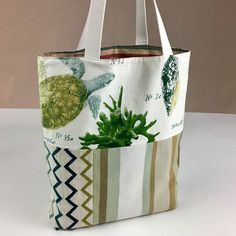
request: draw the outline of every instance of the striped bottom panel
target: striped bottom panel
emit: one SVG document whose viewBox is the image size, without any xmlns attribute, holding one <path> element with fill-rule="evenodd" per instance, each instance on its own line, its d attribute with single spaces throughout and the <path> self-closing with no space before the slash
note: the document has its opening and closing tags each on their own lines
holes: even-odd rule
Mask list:
<svg viewBox="0 0 236 236">
<path fill-rule="evenodd" d="M 95 225 L 108 222 L 144 215 L 170 210 L 176 208 L 177 177 L 179 158 L 179 146 L 181 134 L 171 138 L 153 143 L 120 148 L 88 150 L 79 150 L 64 149 L 45 143 L 45 147 L 48 173 L 51 185 L 51 199 L 49 216 L 55 228 L 60 229 L 71 229 Z"/>
</svg>

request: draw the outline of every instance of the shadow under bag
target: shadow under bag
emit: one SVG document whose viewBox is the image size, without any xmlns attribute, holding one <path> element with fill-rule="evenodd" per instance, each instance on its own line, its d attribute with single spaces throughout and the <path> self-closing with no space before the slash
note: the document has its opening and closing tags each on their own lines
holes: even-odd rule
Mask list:
<svg viewBox="0 0 236 236">
<path fill-rule="evenodd" d="M 106 4 L 106 0 L 92 0 L 85 28 L 77 51 L 65 52 L 50 52 L 38 54 L 38 68 L 40 103 L 47 168 L 51 186 L 50 218 L 55 228 L 60 229 L 71 229 L 83 227 L 170 210 L 176 208 L 177 184 L 177 174 L 179 166 L 179 148 L 183 127 L 190 55 L 190 51 L 181 49 L 172 49 L 170 44 L 155 0 L 153 2 L 158 24 L 162 47 L 152 46 L 148 44 L 145 0 L 136 0 L 136 44 L 127 46 L 114 46 L 101 48 L 102 33 Z"/>
</svg>

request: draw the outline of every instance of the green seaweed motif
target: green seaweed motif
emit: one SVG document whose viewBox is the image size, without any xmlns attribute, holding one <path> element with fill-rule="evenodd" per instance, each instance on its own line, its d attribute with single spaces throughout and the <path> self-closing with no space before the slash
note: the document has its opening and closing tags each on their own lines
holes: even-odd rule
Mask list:
<svg viewBox="0 0 236 236">
<path fill-rule="evenodd" d="M 143 114 L 133 114 L 133 112 L 126 109 L 126 107 L 122 113 L 122 105 L 123 87 L 121 87 L 119 97 L 117 102 L 111 95 L 112 106 L 104 102 L 105 107 L 109 110 L 110 113 L 108 117 L 105 113 L 101 112 L 99 114 L 100 121 L 97 122 L 98 130 L 98 135 L 94 134 L 86 133 L 84 137 L 80 137 L 82 149 L 89 149 L 91 145 L 98 145 L 97 148 L 108 148 L 117 147 L 130 146 L 133 140 L 137 140 L 141 135 L 147 138 L 149 142 L 154 142 L 156 137 L 160 133 L 152 134 L 147 131 L 156 123 L 156 119 L 148 124 L 147 123 L 147 117 L 148 111 Z"/>
</svg>

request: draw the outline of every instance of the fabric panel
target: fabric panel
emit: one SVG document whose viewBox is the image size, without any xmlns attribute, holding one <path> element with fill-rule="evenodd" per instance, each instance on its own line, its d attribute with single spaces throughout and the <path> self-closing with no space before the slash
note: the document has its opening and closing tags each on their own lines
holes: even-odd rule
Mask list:
<svg viewBox="0 0 236 236">
<path fill-rule="evenodd" d="M 103 148 L 100 152 L 100 192 L 99 211 L 99 223 L 105 223 L 106 221 L 107 200 L 107 196 L 108 172 L 108 150 L 104 149 Z"/>
<path fill-rule="evenodd" d="M 146 150 L 146 144 L 141 145 L 136 145 L 132 147 L 125 148 L 121 148 L 120 167 L 120 183 L 119 202 L 118 219 L 122 219 L 130 217 L 138 216 L 142 214 L 142 191 L 143 177 L 142 173 L 144 172 L 145 154 Z"/>
<path fill-rule="evenodd" d="M 152 155 L 153 143 L 148 143 L 146 147 L 145 162 L 143 178 L 143 193 L 142 197 L 143 201 L 142 206 L 142 215 L 144 215 L 149 214 L 150 204 L 150 183 L 151 167 Z"/>
<path fill-rule="evenodd" d="M 149 214 L 170 210 L 176 207 L 177 178 L 179 157 L 179 149 L 181 134 L 168 139 L 151 143 L 129 147 L 107 149 L 83 150 L 62 149 L 49 144 L 45 143 L 46 159 L 48 173 L 52 188 L 49 216 L 55 228 L 62 229 L 71 229 L 84 227 Z"/>
<path fill-rule="evenodd" d="M 109 149 L 108 154 L 108 182 L 107 201 L 107 205 L 106 222 L 114 221 L 117 220 L 118 216 L 119 197 L 119 193 L 120 167 L 120 149 L 118 148 L 112 148 L 114 149 Z"/>
<path fill-rule="evenodd" d="M 154 208 L 154 212 L 161 212 L 166 210 L 169 206 L 169 191 L 170 193 L 169 184 L 169 170 L 171 166 L 171 161 L 172 139 L 167 139 L 169 140 L 159 141 L 156 155 L 155 176 L 155 195 Z"/>
</svg>

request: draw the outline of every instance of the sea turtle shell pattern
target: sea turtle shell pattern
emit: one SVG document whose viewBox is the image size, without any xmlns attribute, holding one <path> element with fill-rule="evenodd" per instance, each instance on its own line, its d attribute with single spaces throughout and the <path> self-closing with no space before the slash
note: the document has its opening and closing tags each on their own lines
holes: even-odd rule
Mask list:
<svg viewBox="0 0 236 236">
<path fill-rule="evenodd" d="M 57 129 L 65 126 L 76 118 L 87 104 L 89 105 L 89 108 L 92 113 L 94 119 L 97 119 L 99 108 L 100 110 L 101 99 L 100 95 L 92 95 L 92 93 L 96 91 L 105 87 L 111 83 L 115 76 L 113 73 L 105 73 L 98 76 L 89 80 L 83 80 L 82 78 L 85 73 L 85 64 L 81 59 L 77 58 L 63 58 L 59 60 L 65 65 L 65 66 L 71 70 L 72 74 L 68 74 L 52 76 L 47 78 L 47 73 L 45 68 L 40 68 L 44 71 L 42 78 L 45 77 L 40 83 L 39 87 L 40 99 L 40 105 L 42 113 L 42 124 L 44 128 L 51 129 Z"/>
<path fill-rule="evenodd" d="M 40 83 L 40 87 L 39 91 L 40 95 L 40 104 L 42 112 L 42 123 L 44 128 L 54 129 L 59 128 L 64 126 L 76 118 L 79 114 L 83 108 L 87 97 L 87 89 L 81 79 L 79 79 L 73 75 L 60 75 L 56 76 L 53 76 L 44 80 Z"/>
</svg>

